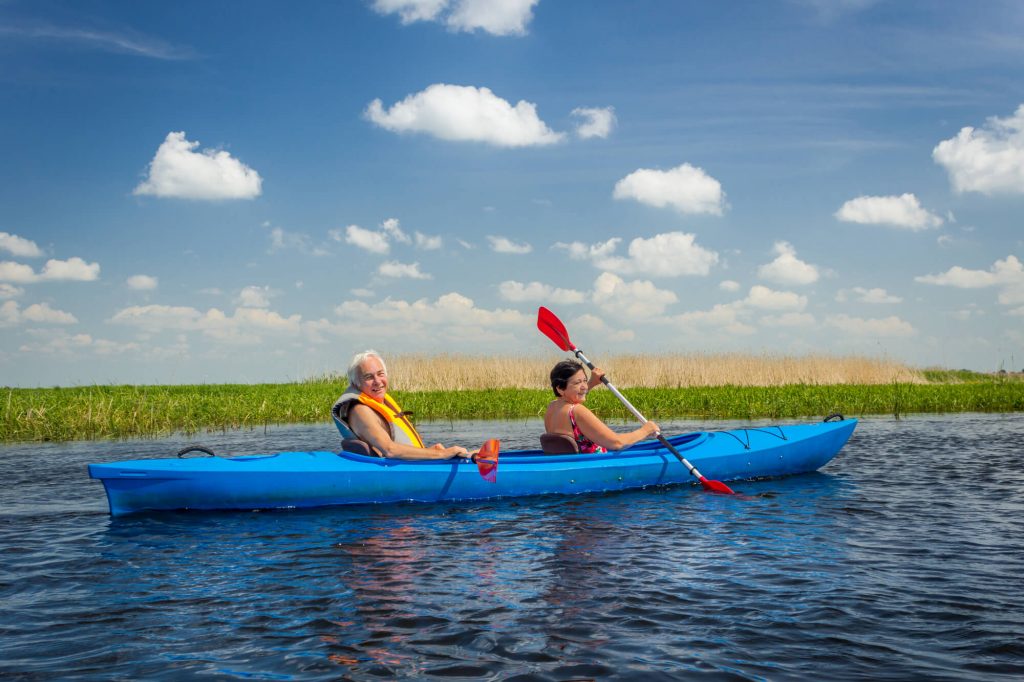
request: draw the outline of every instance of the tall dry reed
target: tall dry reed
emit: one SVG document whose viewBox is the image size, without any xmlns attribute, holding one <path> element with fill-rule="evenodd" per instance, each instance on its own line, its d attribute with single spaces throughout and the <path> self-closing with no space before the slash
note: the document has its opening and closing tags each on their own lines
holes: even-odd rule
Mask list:
<svg viewBox="0 0 1024 682">
<path fill-rule="evenodd" d="M 797 357 L 769 355 L 723 354 L 666 354 L 662 355 L 614 355 L 601 358 L 598 364 L 615 384 L 622 387 L 670 388 L 731 385 L 742 386 L 823 385 L 849 384 L 868 385 L 900 383 L 927 383 L 924 374 L 893 360 L 853 356 L 810 355 Z M 420 355 L 394 355 L 386 358 L 392 387 L 400 391 L 471 390 L 506 388 L 546 388 L 551 367 L 566 356 L 531 357 L 515 356 Z"/>
</svg>

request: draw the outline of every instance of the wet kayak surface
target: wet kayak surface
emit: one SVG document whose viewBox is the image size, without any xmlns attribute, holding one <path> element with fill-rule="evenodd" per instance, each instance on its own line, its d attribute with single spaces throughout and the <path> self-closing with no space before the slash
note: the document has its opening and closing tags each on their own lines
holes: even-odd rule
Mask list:
<svg viewBox="0 0 1024 682">
<path fill-rule="evenodd" d="M 1020 679 L 1024 671 L 1024 416 L 967 414 L 864 419 L 840 455 L 819 473 L 732 485 L 739 498 L 706 494 L 693 485 L 606 494 L 449 504 L 377 505 L 268 512 L 162 513 L 110 518 L 101 484 L 86 477 L 87 462 L 170 455 L 187 442 L 200 441 L 222 454 L 336 447 L 328 425 L 308 425 L 117 443 L 23 444 L 0 447 L 6 477 L 0 489 L 0 675 L 89 679 L 681 679 Z M 425 438 L 469 446 L 497 436 L 510 448 L 535 447 L 539 422 L 439 422 L 422 425 Z M 688 422 L 663 423 L 666 432 L 734 428 L 748 422 Z"/>
</svg>

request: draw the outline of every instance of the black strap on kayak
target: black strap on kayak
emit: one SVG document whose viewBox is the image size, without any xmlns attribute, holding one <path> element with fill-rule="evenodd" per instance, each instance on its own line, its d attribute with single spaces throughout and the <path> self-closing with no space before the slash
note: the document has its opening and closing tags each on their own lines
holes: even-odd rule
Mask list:
<svg viewBox="0 0 1024 682">
<path fill-rule="evenodd" d="M 823 422 L 827 423 L 833 421 L 844 421 L 845 417 L 840 413 L 836 412 L 830 414 L 824 418 Z"/>
<path fill-rule="evenodd" d="M 772 426 L 763 428 L 740 429 L 744 434 L 745 438 L 740 438 L 735 431 L 728 431 L 718 432 L 734 437 L 746 450 L 750 450 L 750 431 L 754 431 L 768 434 L 779 438 L 784 441 L 789 441 L 781 426 Z M 777 433 L 767 429 L 777 429 Z"/>
<path fill-rule="evenodd" d="M 216 456 L 212 450 L 204 446 L 196 444 L 192 444 L 178 451 L 177 456 L 183 459 L 185 454 L 192 452 L 200 452 L 212 457 Z"/>
</svg>

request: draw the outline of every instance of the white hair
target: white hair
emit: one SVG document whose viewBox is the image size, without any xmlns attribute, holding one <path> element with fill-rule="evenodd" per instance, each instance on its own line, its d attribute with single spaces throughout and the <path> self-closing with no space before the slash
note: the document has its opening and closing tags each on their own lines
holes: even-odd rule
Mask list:
<svg viewBox="0 0 1024 682">
<path fill-rule="evenodd" d="M 382 356 L 376 350 L 368 349 L 354 355 L 350 363 L 347 373 L 349 379 L 352 386 L 359 386 L 361 379 L 361 366 L 369 358 L 374 357 L 379 360 L 386 375 L 387 373 L 386 365 Z"/>
</svg>

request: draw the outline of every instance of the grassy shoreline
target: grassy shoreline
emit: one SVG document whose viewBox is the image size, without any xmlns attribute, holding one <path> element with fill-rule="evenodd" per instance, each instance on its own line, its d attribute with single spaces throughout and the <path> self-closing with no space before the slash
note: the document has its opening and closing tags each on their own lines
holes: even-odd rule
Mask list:
<svg viewBox="0 0 1024 682">
<path fill-rule="evenodd" d="M 276 424 L 330 422 L 328 409 L 343 388 L 340 382 L 326 380 L 284 384 L 161 386 L 99 386 L 33 389 L 5 388 L 0 391 L 0 442 L 97 440 L 163 436 L 180 431 L 187 434 L 235 428 L 253 428 Z M 818 418 L 837 411 L 847 416 L 956 412 L 1024 412 L 1024 383 L 1019 376 L 1001 377 L 939 371 L 921 374 L 923 383 L 900 382 L 868 384 L 785 384 L 774 386 L 631 387 L 625 392 L 633 404 L 651 419 L 779 419 Z M 394 396 L 419 420 L 510 419 L 540 417 L 551 396 L 550 390 L 511 388 L 492 389 L 395 391 Z M 588 406 L 606 419 L 631 417 L 608 391 L 598 389 L 588 399 Z"/>
</svg>

